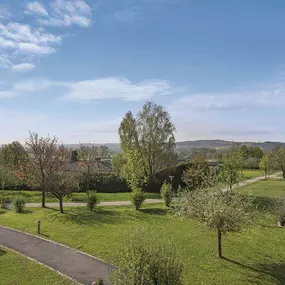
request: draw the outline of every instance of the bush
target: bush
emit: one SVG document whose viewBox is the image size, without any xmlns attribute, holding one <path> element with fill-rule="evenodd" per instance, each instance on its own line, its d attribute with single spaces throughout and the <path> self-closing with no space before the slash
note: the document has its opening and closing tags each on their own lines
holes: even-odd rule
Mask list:
<svg viewBox="0 0 285 285">
<path fill-rule="evenodd" d="M 134 233 L 131 233 L 127 239 L 123 248 L 119 251 L 118 262 L 118 269 L 113 272 L 111 276 L 111 284 L 114 285 L 134 285 L 132 284 L 141 285 L 149 284 L 164 285 L 170 284 L 181 285 L 182 283 L 182 278 L 181 278 L 183 267 L 181 259 L 177 253 L 175 243 L 170 241 L 166 243 L 160 241 L 163 234 L 156 231 L 154 233 L 147 230 L 138 230 Z"/>
<path fill-rule="evenodd" d="M 99 278 L 96 282 L 95 284 L 98 285 L 104 285 L 104 280 L 101 278 Z"/>
<path fill-rule="evenodd" d="M 168 207 L 169 207 L 172 201 L 172 198 L 173 196 L 171 184 L 167 183 L 168 182 L 164 182 L 161 187 L 161 195 L 164 201 L 165 206 Z"/>
<path fill-rule="evenodd" d="M 99 202 L 99 201 L 98 197 L 97 192 L 93 191 L 90 191 L 86 194 L 88 195 L 87 198 L 87 208 L 91 211 L 93 211 L 95 207 Z"/>
<path fill-rule="evenodd" d="M 146 196 L 143 190 L 138 188 L 138 189 L 133 190 L 132 195 L 132 202 L 135 207 L 136 210 L 139 210 L 141 207 L 143 203 L 146 198 Z"/>
<path fill-rule="evenodd" d="M 14 200 L 13 201 L 13 205 L 15 209 L 16 212 L 18 213 L 22 213 L 25 207 L 25 202 L 26 204 L 24 197 L 22 196 L 16 196 Z"/>
</svg>

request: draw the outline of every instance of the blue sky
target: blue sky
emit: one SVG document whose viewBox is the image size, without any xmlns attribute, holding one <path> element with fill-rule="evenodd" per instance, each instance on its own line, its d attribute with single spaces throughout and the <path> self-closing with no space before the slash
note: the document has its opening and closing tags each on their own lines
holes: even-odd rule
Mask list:
<svg viewBox="0 0 285 285">
<path fill-rule="evenodd" d="M 162 104 L 170 113 L 177 128 L 176 140 L 216 139 L 265 141 L 263 140 L 285 140 L 284 114 L 285 102 L 285 39 L 284 35 L 285 17 L 285 2 L 281 0 L 270 1 L 264 0 L 102 0 L 58 0 L 40 1 L 0 0 L 0 144 L 15 140 L 24 141 L 30 131 L 38 132 L 42 135 L 55 134 L 65 143 L 91 142 L 119 142 L 117 131 L 122 116 L 131 109 L 135 114 L 147 99 Z"/>
</svg>

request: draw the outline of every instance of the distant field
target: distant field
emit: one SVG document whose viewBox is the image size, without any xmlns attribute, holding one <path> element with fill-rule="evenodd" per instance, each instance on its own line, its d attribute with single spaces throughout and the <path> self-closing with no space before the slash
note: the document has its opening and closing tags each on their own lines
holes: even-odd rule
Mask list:
<svg viewBox="0 0 285 285">
<path fill-rule="evenodd" d="M 131 193 L 98 193 L 101 202 L 110 201 L 127 201 L 131 200 Z M 41 201 L 41 192 L 39 191 L 22 191 L 20 194 L 24 196 L 27 203 L 40 203 Z M 72 193 L 70 197 L 66 197 L 65 196 L 64 201 L 69 202 L 85 202 L 87 197 L 86 193 Z M 5 190 L 5 197 L 10 199 L 12 201 L 15 196 L 19 193 L 19 191 L 7 190 Z M 158 193 L 147 193 L 146 195 L 148 199 L 157 199 L 161 198 L 160 194 Z M 46 202 L 57 202 L 58 200 L 52 196 L 50 195 L 52 194 L 47 193 Z"/>
<path fill-rule="evenodd" d="M 8 250 L 0 247 L 0 284 L 7 285 L 21 285 L 25 284 L 34 285 L 49 285 L 53 284 L 60 285 L 71 285 L 75 283 L 67 279 L 53 271 L 26 258 L 18 254 Z"/>
</svg>

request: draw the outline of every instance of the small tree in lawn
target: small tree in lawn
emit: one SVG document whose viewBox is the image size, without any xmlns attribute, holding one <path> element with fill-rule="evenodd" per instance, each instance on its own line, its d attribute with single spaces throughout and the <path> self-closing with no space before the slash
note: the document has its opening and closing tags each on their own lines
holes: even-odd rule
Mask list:
<svg viewBox="0 0 285 285">
<path fill-rule="evenodd" d="M 265 179 L 268 179 L 269 175 L 269 156 L 268 154 L 264 154 L 260 161 L 260 169 L 264 171 L 265 177 Z"/>
<path fill-rule="evenodd" d="M 137 210 L 141 207 L 142 204 L 145 199 L 145 194 L 142 189 L 142 184 L 144 181 L 144 171 L 141 162 L 140 156 L 137 150 L 130 150 L 129 151 L 125 153 L 126 161 L 126 162 L 123 166 L 122 171 L 122 175 L 126 180 L 128 184 L 132 190 L 132 201 L 134 205 Z"/>
<path fill-rule="evenodd" d="M 15 178 L 11 169 L 8 167 L 1 164 L 0 165 L 0 187 L 2 191 L 1 198 L 1 208 L 5 208 L 5 187 L 6 185 L 10 185 L 14 183 L 15 182 Z"/>
<path fill-rule="evenodd" d="M 165 181 L 162 185 L 161 188 L 161 195 L 163 199 L 164 203 L 166 207 L 170 207 L 170 205 L 172 201 L 173 195 L 172 191 L 172 187 L 171 184 L 170 184 Z"/>
<path fill-rule="evenodd" d="M 78 189 L 78 177 L 71 173 L 66 171 L 59 171 L 49 176 L 47 180 L 47 188 L 50 193 L 55 197 L 57 198 L 59 202 L 60 212 L 64 214 L 63 205 L 63 198 L 70 194 L 76 190 Z"/>
<path fill-rule="evenodd" d="M 213 188 L 197 190 L 198 191 L 185 191 L 180 194 L 179 203 L 175 210 L 176 214 L 183 217 L 192 218 L 196 219 L 201 222 L 202 225 L 217 232 L 217 241 L 218 257 L 223 258 L 222 249 L 222 235 L 228 233 L 241 231 L 243 226 L 249 225 L 253 219 L 253 205 L 250 197 L 240 195 L 232 191 L 224 191 L 222 185 Z"/>
<path fill-rule="evenodd" d="M 232 147 L 223 154 L 222 162 L 222 166 L 221 173 L 220 177 L 223 183 L 231 190 L 234 184 L 238 183 L 241 179 L 241 174 L 243 162 L 242 160 L 242 156 L 240 151 L 238 145 L 233 145 Z"/>
<path fill-rule="evenodd" d="M 276 169 L 280 171 L 282 171 L 283 177 L 285 180 L 285 148 L 277 147 L 272 153 L 271 155 L 272 163 L 273 166 L 275 170 Z"/>
</svg>

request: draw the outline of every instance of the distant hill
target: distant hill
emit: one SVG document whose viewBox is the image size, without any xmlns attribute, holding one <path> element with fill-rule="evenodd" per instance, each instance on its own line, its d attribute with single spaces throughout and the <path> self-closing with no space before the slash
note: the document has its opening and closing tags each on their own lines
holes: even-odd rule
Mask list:
<svg viewBox="0 0 285 285">
<path fill-rule="evenodd" d="M 176 151 L 178 152 L 189 151 L 193 151 L 196 149 L 206 148 L 209 149 L 220 149 L 229 147 L 232 145 L 233 141 L 218 140 L 197 140 L 193 141 L 189 141 L 177 142 L 176 145 Z M 281 142 L 275 142 L 268 141 L 264 142 L 239 142 L 242 144 L 261 147 L 264 151 L 272 151 L 275 147 L 280 146 L 285 147 L 285 143 Z M 106 143 L 106 144 L 102 144 L 104 145 L 108 147 L 112 152 L 116 153 L 121 151 L 121 148 L 119 143 Z M 73 149 L 76 149 L 80 146 L 77 144 L 67 144 L 66 146 Z M 101 144 L 83 143 L 83 145 L 88 146 L 100 146 Z"/>
<path fill-rule="evenodd" d="M 183 151 L 191 149 L 199 148 L 216 149 L 220 149 L 230 147 L 233 143 L 233 141 L 217 140 L 198 140 L 194 141 L 191 141 L 177 142 L 176 147 L 177 151 Z M 285 143 L 281 142 L 275 142 L 268 141 L 264 142 L 239 142 L 239 143 L 250 146 L 257 146 L 261 148 L 265 151 L 271 151 L 276 147 L 278 146 L 285 147 Z"/>
</svg>

